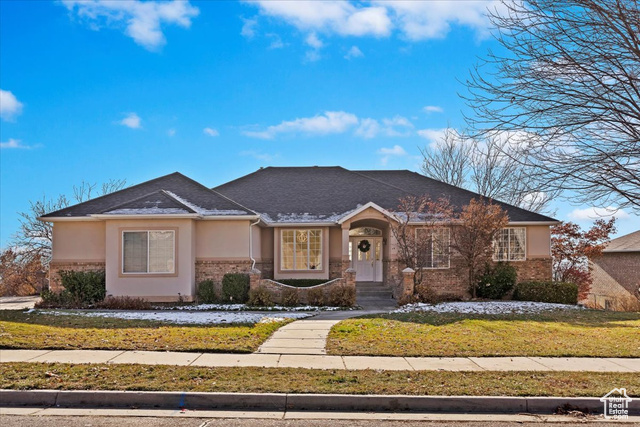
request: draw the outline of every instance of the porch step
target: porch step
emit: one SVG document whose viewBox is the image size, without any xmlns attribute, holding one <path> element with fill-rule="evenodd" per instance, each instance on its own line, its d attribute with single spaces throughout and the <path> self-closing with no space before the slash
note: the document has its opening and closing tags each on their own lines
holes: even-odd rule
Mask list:
<svg viewBox="0 0 640 427">
<path fill-rule="evenodd" d="M 392 293 L 391 289 L 377 289 L 375 290 L 357 290 L 356 292 L 356 296 L 359 297 L 384 297 L 392 294 Z"/>
</svg>

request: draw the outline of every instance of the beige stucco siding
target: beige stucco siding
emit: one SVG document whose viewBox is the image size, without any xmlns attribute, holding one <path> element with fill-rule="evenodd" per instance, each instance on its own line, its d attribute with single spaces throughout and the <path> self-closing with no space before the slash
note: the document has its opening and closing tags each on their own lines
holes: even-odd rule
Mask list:
<svg viewBox="0 0 640 427">
<path fill-rule="evenodd" d="M 329 279 L 329 231 L 328 227 L 316 227 L 294 228 L 284 228 L 274 227 L 274 279 L 282 279 L 289 278 L 302 279 L 306 278 L 313 279 Z M 281 252 L 281 230 L 286 229 L 322 229 L 322 268 L 318 270 L 305 270 L 301 271 L 291 270 L 281 270 L 280 258 Z"/>
<path fill-rule="evenodd" d="M 342 231 L 341 227 L 332 227 L 328 229 L 329 231 L 329 255 L 330 259 L 335 259 L 342 260 Z"/>
<path fill-rule="evenodd" d="M 243 221 L 226 221 L 208 220 L 206 221 L 197 221 L 195 226 L 196 240 L 196 251 L 195 256 L 199 259 L 215 259 L 228 260 L 249 259 L 249 232 L 250 222 L 245 220 Z M 253 242 L 256 249 L 260 247 L 259 242 Z M 259 239 L 259 233 L 255 232 L 254 237 L 258 234 L 258 241 Z"/>
<path fill-rule="evenodd" d="M 71 261 L 75 262 L 98 261 L 104 261 L 106 256 L 105 247 L 105 223 L 100 221 L 61 222 L 54 223 L 53 233 L 52 261 L 56 262 Z"/>
<path fill-rule="evenodd" d="M 194 234 L 196 230 L 195 221 L 188 219 L 174 219 L 170 220 L 106 220 L 106 272 L 107 294 L 115 296 L 126 295 L 136 297 L 144 297 L 150 300 L 157 300 L 176 299 L 178 294 L 188 298 L 194 295 L 195 287 L 195 271 Z M 175 251 L 176 261 L 174 274 L 122 274 L 122 232 L 134 230 L 175 230 Z"/>
<path fill-rule="evenodd" d="M 266 227 L 264 228 L 260 228 L 261 232 L 261 248 L 260 259 L 269 259 L 273 260 L 274 256 L 274 228 Z"/>
<path fill-rule="evenodd" d="M 546 258 L 550 257 L 550 227 L 545 225 L 541 226 L 527 226 L 526 244 L 527 258 Z"/>
</svg>

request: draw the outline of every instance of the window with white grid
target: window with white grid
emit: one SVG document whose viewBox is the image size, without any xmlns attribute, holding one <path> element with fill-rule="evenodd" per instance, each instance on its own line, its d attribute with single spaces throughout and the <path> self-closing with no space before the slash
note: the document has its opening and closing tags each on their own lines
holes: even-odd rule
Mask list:
<svg viewBox="0 0 640 427">
<path fill-rule="evenodd" d="M 155 230 L 151 231 L 123 231 L 122 238 L 122 273 L 168 273 L 170 274 L 175 272 L 175 231 L 171 230 Z"/>
<path fill-rule="evenodd" d="M 501 230 L 494 242 L 494 260 L 499 261 L 521 261 L 526 259 L 526 227 L 509 227 Z"/>
<path fill-rule="evenodd" d="M 416 243 L 418 250 L 419 263 L 423 268 L 434 269 L 443 269 L 450 268 L 450 228 L 416 228 Z"/>
<path fill-rule="evenodd" d="M 281 270 L 318 270 L 322 269 L 322 231 L 319 229 L 312 229 L 308 230 L 281 230 Z"/>
</svg>

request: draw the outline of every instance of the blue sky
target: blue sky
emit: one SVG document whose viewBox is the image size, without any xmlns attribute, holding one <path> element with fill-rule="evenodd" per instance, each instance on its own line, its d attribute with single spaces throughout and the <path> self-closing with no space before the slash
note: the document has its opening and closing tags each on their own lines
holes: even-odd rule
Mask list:
<svg viewBox="0 0 640 427">
<path fill-rule="evenodd" d="M 489 36 L 484 10 L 494 1 L 386 2 L 227 2 L 93 1 L 80 3 L 73 0 L 60 2 L 4 1 L 0 2 L 0 117 L 1 216 L 0 243 L 4 248 L 18 227 L 16 212 L 28 209 L 28 200 L 68 193 L 83 180 L 100 183 L 115 177 L 134 184 L 177 170 L 211 187 L 269 165 L 338 165 L 355 169 L 420 169 L 420 151 L 444 126 L 462 128 L 465 105 L 459 96 L 469 69 L 490 49 L 498 48 Z M 594 209 L 557 201 L 557 218 L 588 225 Z M 640 217 L 619 211 L 619 236 L 640 228 Z"/>
</svg>

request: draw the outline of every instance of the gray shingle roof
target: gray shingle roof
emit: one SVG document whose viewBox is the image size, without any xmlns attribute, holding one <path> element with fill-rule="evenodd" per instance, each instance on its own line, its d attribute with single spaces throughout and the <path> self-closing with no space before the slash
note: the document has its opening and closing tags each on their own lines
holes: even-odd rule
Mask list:
<svg viewBox="0 0 640 427">
<path fill-rule="evenodd" d="M 143 183 L 47 214 L 42 218 L 61 217 L 81 217 L 96 214 L 158 214 L 195 213 L 207 216 L 220 215 L 254 215 L 251 211 L 193 180 L 179 173 L 175 172 Z"/>
<path fill-rule="evenodd" d="M 459 208 L 478 195 L 472 192 L 458 188 L 407 170 L 375 171 L 352 171 L 339 167 L 268 167 L 214 188 L 218 192 L 259 213 L 268 215 L 267 220 L 278 222 L 336 221 L 340 216 L 367 203 L 372 202 L 387 210 L 396 210 L 400 198 L 410 195 L 428 195 L 433 199 L 448 197 L 453 205 Z M 507 212 L 511 221 L 556 221 L 552 218 L 525 210 L 504 203 L 500 203 Z"/>
<path fill-rule="evenodd" d="M 177 172 L 161 177 L 45 215 L 42 218 L 63 217 L 80 217 L 96 214 L 110 215 L 125 214 L 196 214 L 208 216 L 221 215 L 252 215 L 259 212 L 267 222 L 336 222 L 344 215 L 370 202 L 374 203 L 387 210 L 396 210 L 400 198 L 411 195 L 427 195 L 434 199 L 446 196 L 455 207 L 459 208 L 478 195 L 472 192 L 437 181 L 407 170 L 369 171 L 352 171 L 339 167 L 268 167 L 211 189 Z M 501 203 L 512 221 L 556 221 L 549 217 Z"/>
<path fill-rule="evenodd" d="M 620 237 L 619 237 L 608 242 L 603 252 L 633 252 L 637 251 L 640 252 L 640 230 L 628 234 Z"/>
</svg>

